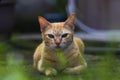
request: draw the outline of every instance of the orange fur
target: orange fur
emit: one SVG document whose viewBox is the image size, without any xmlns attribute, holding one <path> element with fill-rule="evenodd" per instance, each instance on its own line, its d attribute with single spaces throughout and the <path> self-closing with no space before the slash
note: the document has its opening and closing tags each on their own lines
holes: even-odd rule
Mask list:
<svg viewBox="0 0 120 80">
<path fill-rule="evenodd" d="M 83 56 L 84 50 L 84 44 L 81 39 L 78 38 L 73 36 L 74 30 L 74 21 L 75 15 L 73 14 L 64 22 L 55 23 L 51 23 L 46 20 L 42 17 L 39 17 L 39 20 L 41 28 L 43 41 L 37 48 L 35 51 L 33 58 L 34 60 L 34 67 L 38 69 L 41 73 L 45 73 L 47 75 L 56 75 L 58 71 L 59 72 L 67 73 L 71 73 L 75 74 L 78 73 L 82 70 L 87 66 L 87 64 Z"/>
</svg>

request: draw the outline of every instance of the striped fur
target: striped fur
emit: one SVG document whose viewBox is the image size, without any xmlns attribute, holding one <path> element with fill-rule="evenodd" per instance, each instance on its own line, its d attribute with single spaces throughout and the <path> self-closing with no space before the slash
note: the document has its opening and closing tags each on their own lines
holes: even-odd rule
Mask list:
<svg viewBox="0 0 120 80">
<path fill-rule="evenodd" d="M 45 74 L 49 76 L 50 75 L 55 75 L 59 72 L 75 74 L 82 72 L 80 71 L 87 66 L 87 64 L 83 56 L 84 49 L 84 45 L 81 39 L 74 37 L 74 20 L 75 16 L 74 14 L 70 16 L 65 22 L 53 23 L 48 22 L 47 20 L 41 17 L 39 17 L 39 22 L 41 27 L 43 42 L 39 45 L 35 51 L 33 58 L 34 58 L 34 67 L 38 69 L 38 71 Z"/>
</svg>

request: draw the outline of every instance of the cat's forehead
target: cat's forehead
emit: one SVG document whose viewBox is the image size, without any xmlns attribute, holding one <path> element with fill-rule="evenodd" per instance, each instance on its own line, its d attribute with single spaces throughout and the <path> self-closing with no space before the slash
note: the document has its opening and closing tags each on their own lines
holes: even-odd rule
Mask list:
<svg viewBox="0 0 120 80">
<path fill-rule="evenodd" d="M 64 22 L 61 22 L 57 23 L 51 23 L 51 29 L 53 29 L 55 31 L 60 31 L 64 26 Z"/>
<path fill-rule="evenodd" d="M 59 22 L 61 23 L 51 23 L 51 24 L 50 28 L 46 31 L 46 34 L 58 34 L 71 33 L 71 31 L 70 30 L 65 28 L 64 22 Z"/>
</svg>

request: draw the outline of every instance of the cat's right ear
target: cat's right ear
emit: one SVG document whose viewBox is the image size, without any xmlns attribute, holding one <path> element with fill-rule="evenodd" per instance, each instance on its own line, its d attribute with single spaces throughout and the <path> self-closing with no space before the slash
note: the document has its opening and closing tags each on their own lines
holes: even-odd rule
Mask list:
<svg viewBox="0 0 120 80">
<path fill-rule="evenodd" d="M 46 27 L 47 29 L 48 25 L 50 25 L 50 22 L 48 21 L 44 18 L 40 16 L 39 15 L 38 19 L 40 26 L 41 31 L 42 33 L 45 29 Z"/>
<path fill-rule="evenodd" d="M 75 27 L 74 25 L 75 19 L 75 14 L 73 14 L 75 13 L 71 14 L 65 22 L 65 25 L 68 25 L 73 31 Z"/>
</svg>

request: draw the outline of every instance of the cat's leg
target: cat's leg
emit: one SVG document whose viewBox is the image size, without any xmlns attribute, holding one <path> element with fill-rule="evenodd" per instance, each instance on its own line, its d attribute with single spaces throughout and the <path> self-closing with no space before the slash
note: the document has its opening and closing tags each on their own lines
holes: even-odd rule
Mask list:
<svg viewBox="0 0 120 80">
<path fill-rule="evenodd" d="M 37 69 L 41 72 L 43 73 L 44 72 L 44 68 L 42 66 L 42 60 L 39 60 L 38 63 Z"/>
<path fill-rule="evenodd" d="M 42 63 L 43 65 L 42 60 L 39 60 L 38 63 L 38 70 L 42 73 L 43 73 L 47 76 L 52 76 L 57 75 L 57 73 L 56 69 L 55 69 L 51 67 L 43 66 Z"/>
<path fill-rule="evenodd" d="M 83 64 L 85 65 L 81 65 L 70 68 L 66 68 L 63 72 L 63 73 L 72 74 L 78 74 L 87 67 L 87 64 Z"/>
<path fill-rule="evenodd" d="M 70 67 L 67 68 L 62 72 L 66 73 L 70 73 L 77 74 L 84 70 L 87 66 L 87 64 L 83 56 L 80 55 L 78 56 L 74 59 L 78 59 L 76 60 L 78 61 L 74 60 L 75 61 L 78 62 L 78 66 Z"/>
<path fill-rule="evenodd" d="M 39 45 L 35 52 L 33 56 L 33 67 L 36 68 L 37 68 L 38 62 L 41 58 L 41 54 L 39 50 L 40 49 L 41 51 L 40 47 Z"/>
<path fill-rule="evenodd" d="M 49 67 L 45 69 L 45 75 L 48 76 L 52 76 L 57 75 L 57 73 L 56 69 L 52 68 L 53 67 Z"/>
</svg>

